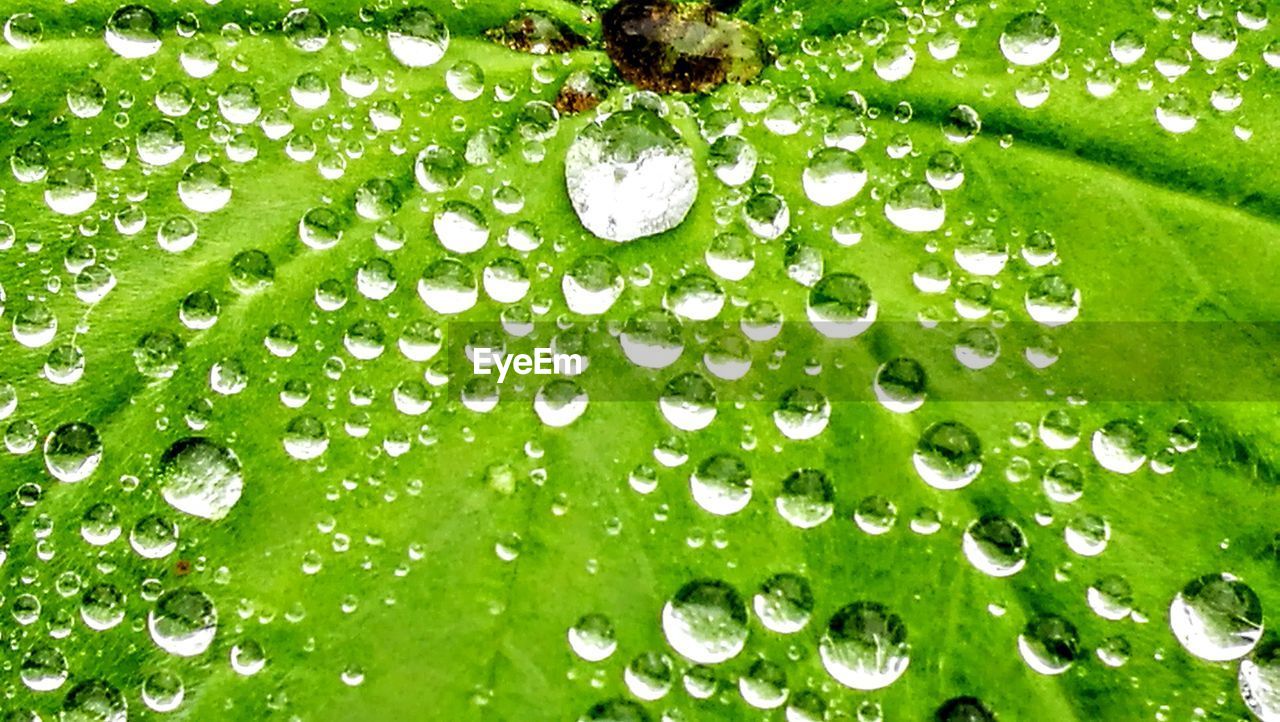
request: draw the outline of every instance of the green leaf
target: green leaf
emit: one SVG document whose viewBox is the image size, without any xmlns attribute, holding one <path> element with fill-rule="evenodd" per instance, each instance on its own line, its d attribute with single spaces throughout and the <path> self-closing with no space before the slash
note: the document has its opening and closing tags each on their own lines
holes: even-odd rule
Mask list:
<svg viewBox="0 0 1280 722">
<path fill-rule="evenodd" d="M 1174 595 L 1202 576 L 1231 573 L 1257 594 L 1264 614 L 1280 603 L 1271 504 L 1280 481 L 1274 364 L 1280 167 L 1276 30 L 1258 25 L 1259 4 L 1044 5 L 1061 38 L 1052 58 L 1032 68 L 1010 63 L 1000 37 L 1029 4 L 746 1 L 734 15 L 759 29 L 774 57 L 757 80 L 696 95 L 637 95 L 615 78 L 598 29 L 605 3 L 429 0 L 452 38 L 439 62 L 407 68 L 387 48 L 401 5 L 335 2 L 283 3 L 157 4 L 160 49 L 146 58 L 121 58 L 103 38 L 117 4 L 79 0 L 66 6 L 16 1 L 0 55 L 0 156 L 13 161 L 0 171 L 0 456 L 6 709 L 50 719 L 124 719 L 85 712 L 86 699 L 121 695 L 131 719 L 579 720 L 605 700 L 632 698 L 650 720 L 784 719 L 759 707 L 766 671 L 784 673 L 792 720 L 813 693 L 833 719 L 931 720 L 948 699 L 974 695 L 1001 720 L 1248 719 L 1237 670 L 1276 671 L 1265 650 L 1243 661 L 1209 662 L 1187 651 L 1170 626 Z M 593 71 L 611 88 L 599 111 L 646 107 L 666 118 L 697 171 L 697 200 L 674 229 L 618 244 L 587 232 L 566 188 L 565 155 L 598 113 L 549 113 L 566 77 Z M 663 622 L 663 607 L 692 580 L 722 580 L 746 604 L 776 574 L 806 578 L 815 600 L 807 627 L 782 635 L 749 609 L 744 650 L 710 669 L 719 686 L 708 700 L 689 694 L 681 676 L 702 674 Z M 531 323 L 532 337 L 503 339 L 515 351 L 581 332 L 592 363 L 575 381 L 590 400 L 580 418 L 556 427 L 533 403 L 546 378 L 474 376 L 465 348 L 504 323 Z M 904 625 L 911 663 L 899 679 L 876 691 L 851 690 L 825 669 L 819 649 L 833 615 L 857 601 L 882 605 Z M 927 485 L 912 462 L 923 435 L 941 422 L 961 422 L 980 439 L 981 473 L 961 490 Z M 466 312 L 444 316 L 419 297 L 419 279 L 450 257 L 471 272 L 529 281 L 522 299 L 484 292 Z M 1027 541 L 1026 566 L 1010 576 L 985 575 L 962 550 L 966 528 L 994 515 L 1016 523 Z M 548 14 L 591 42 L 562 56 L 522 55 L 485 38 L 526 9 Z M 681 359 L 661 371 L 637 367 L 617 339 L 663 303 L 680 315 Z M 906 232 L 884 208 L 944 169 L 951 153 L 963 165 L 963 184 L 943 192 L 946 221 L 934 231 Z M 855 145 L 866 187 L 834 207 L 813 202 L 802 175 L 817 150 Z M 750 469 L 752 496 L 740 511 L 718 516 L 689 480 L 715 454 L 734 454 Z M 1069 670 L 1041 675 L 1019 653 L 1019 635 L 1052 615 L 1078 630 Z M 918 410 L 897 414 L 871 394 L 881 364 L 906 356 L 925 369 L 928 397 Z M 833 489 L 832 517 L 803 530 L 778 508 L 801 468 L 821 470 Z M 790 439 L 774 416 L 800 386 L 830 402 L 829 424 L 812 439 Z M 846 303 L 844 321 L 868 310 L 858 285 L 869 287 L 878 317 L 858 338 L 828 339 L 808 320 L 811 302 Z M 594 613 L 616 630 L 617 650 L 603 662 L 580 659 L 567 639 L 578 619 Z M 673 686 L 660 700 L 640 701 L 623 670 L 650 651 L 670 660 Z M 427 191 L 414 174 L 418 152 L 434 145 L 458 155 L 456 186 Z M 484 219 L 487 242 L 468 254 L 434 220 L 464 202 Z M 728 134 L 739 134 L 759 158 L 750 179 L 733 188 L 715 174 Z M 1048 328 L 1027 310 L 1026 294 L 1080 292 L 1078 319 Z M 718 277 L 706 251 L 732 233 L 755 261 L 745 279 Z M 702 355 L 728 333 L 753 365 L 739 381 L 717 377 Z M 567 303 L 564 280 L 606 289 L 617 274 L 625 290 L 602 316 Z M 711 386 L 715 421 L 695 431 L 697 409 L 664 413 L 658 398 L 670 387 L 694 398 Z M 1132 588 L 1132 615 L 1106 620 L 1088 598 L 1099 581 Z M 1134 473 L 1120 474 L 1096 445 L 1130 428 L 1140 428 Z M 738 326 L 770 303 L 783 321 L 777 340 L 748 342 Z M 401 351 L 427 321 L 443 330 L 444 348 L 430 361 Z M 999 357 L 980 371 L 960 364 L 955 347 L 997 338 Z M 744 220 L 785 200 L 790 224 L 777 238 Z M 1121 66 L 1110 47 L 1126 31 L 1144 39 L 1142 58 Z M 1110 534 L 1095 557 L 1070 535 L 1104 519 Z M 1046 336 L 1062 350 L 1058 362 L 1039 369 L 1024 358 Z M 463 402 L 468 383 L 497 384 L 497 407 Z M 1230 27 L 1235 51 L 1215 61 L 1204 35 Z M 942 268 L 951 282 L 942 293 L 924 293 L 912 276 Z M 1067 449 L 1049 433 L 1067 417 L 1080 439 Z M 511 227 L 541 236 L 533 250 L 503 241 Z M 182 482 L 221 496 L 173 502 Z M 1031 261 L 1050 236 L 1057 244 L 1052 266 Z M 616 211 L 654 200 L 639 196 L 603 201 Z M 216 609 L 216 632 L 208 642 L 202 597 Z M 1083 496 L 1069 498 L 1072 463 L 1083 477 Z M 192 198 L 192 172 L 215 186 Z M 88 170 L 97 196 L 74 194 Z M 1217 622 L 1249 626 L 1236 608 Z M 689 318 L 717 304 L 714 321 Z"/>
</svg>

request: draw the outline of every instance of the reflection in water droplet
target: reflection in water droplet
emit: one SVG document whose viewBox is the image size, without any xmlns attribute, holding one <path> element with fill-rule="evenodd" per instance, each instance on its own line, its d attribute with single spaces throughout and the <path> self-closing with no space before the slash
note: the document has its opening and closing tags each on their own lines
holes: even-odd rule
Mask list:
<svg viewBox="0 0 1280 722">
<path fill-rule="evenodd" d="M 1218 573 L 1202 576 L 1188 583 L 1173 599 L 1169 613 L 1172 632 L 1186 650 L 1200 659 L 1217 662 L 1234 660 L 1247 655 L 1258 643 L 1263 631 L 1263 615 L 1260 600 L 1252 588 L 1229 574 Z"/>
<path fill-rule="evenodd" d="M 23 659 L 20 669 L 20 677 L 25 686 L 36 693 L 56 690 L 64 684 L 68 676 L 67 659 L 57 648 L 45 644 L 41 644 L 31 649 Z"/>
<path fill-rule="evenodd" d="M 91 679 L 76 684 L 67 694 L 62 705 L 60 718 L 60 722 L 127 722 L 128 717 L 126 700 L 120 691 L 108 682 L 98 679 Z"/>
<path fill-rule="evenodd" d="M 739 691 L 744 701 L 752 707 L 759 709 L 775 709 L 782 706 L 790 696 L 785 669 L 781 665 L 762 659 L 755 661 L 739 679 Z"/>
<path fill-rule="evenodd" d="M 858 276 L 848 273 L 833 273 L 822 277 L 814 286 L 809 295 L 807 310 L 809 320 L 818 331 L 827 337 L 845 339 L 860 335 L 874 323 L 879 309 L 872 296 L 870 287 Z"/>
<path fill-rule="evenodd" d="M 736 590 L 725 582 L 717 580 L 695 580 L 684 585 L 665 605 L 662 614 L 663 631 L 668 642 L 676 652 L 697 664 L 717 664 L 736 657 L 745 646 L 748 634 L 746 605 Z"/>
<path fill-rule="evenodd" d="M 231 450 L 211 440 L 201 437 L 191 437 L 174 442 L 161 457 L 157 478 L 157 484 L 165 500 L 179 511 L 206 519 L 217 520 L 224 518 L 239 500 L 243 489 L 240 461 Z"/>
<path fill-rule="evenodd" d="M 678 226 L 684 219 L 697 196 L 698 183 L 691 150 L 671 125 L 652 110 L 640 107 L 614 113 L 584 126 L 567 151 L 565 159 L 565 175 L 570 200 L 583 226 L 592 233 L 607 240 L 623 242 L 664 232 Z"/>
<path fill-rule="evenodd" d="M 716 454 L 704 460 L 690 476 L 690 487 L 694 501 L 705 511 L 721 516 L 733 514 L 743 510 L 752 497 L 752 481 L 749 469 L 741 459 L 731 454 Z"/>
<path fill-rule="evenodd" d="M 800 469 L 789 474 L 782 482 L 782 488 L 776 500 L 776 506 L 782 517 L 795 527 L 807 529 L 818 526 L 829 519 L 834 514 L 834 490 L 825 473 L 815 469 Z"/>
<path fill-rule="evenodd" d="M 668 695 L 673 682 L 672 662 L 666 655 L 656 652 L 647 652 L 639 655 L 630 662 L 624 671 L 624 682 L 631 694 L 643 701 L 654 701 Z"/>
<path fill-rule="evenodd" d="M 611 656 L 617 648 L 616 632 L 611 621 L 604 614 L 592 613 L 580 617 L 568 631 L 568 643 L 573 652 L 585 661 L 592 662 L 600 662 Z"/>
<path fill-rule="evenodd" d="M 857 602 L 839 609 L 832 618 L 819 643 L 819 650 L 824 667 L 836 681 L 850 688 L 867 691 L 884 688 L 896 681 L 908 668 L 910 647 L 907 642 L 907 630 L 900 618 L 882 605 L 872 602 Z"/>
<path fill-rule="evenodd" d="M 1011 19 L 1005 27 L 1000 37 L 1000 49 L 1010 63 L 1025 66 L 1039 65 L 1050 59 L 1059 49 L 1061 42 L 1061 35 L 1057 24 L 1040 12 L 1029 12 L 1018 15 Z"/>
<path fill-rule="evenodd" d="M 1025 663 L 1039 674 L 1050 675 L 1061 674 L 1071 667 L 1079 656 L 1079 644 L 1077 631 L 1073 624 L 1063 618 L 1053 615 L 1041 615 L 1030 620 L 1018 638 L 1018 649 Z"/>
<path fill-rule="evenodd" d="M 835 206 L 846 202 L 858 195 L 866 183 L 867 173 L 864 164 L 856 153 L 837 147 L 830 147 L 820 150 L 812 156 L 802 175 L 803 186 L 808 199 L 821 206 Z"/>
<path fill-rule="evenodd" d="M 161 46 L 159 34 L 159 20 L 153 11 L 141 5 L 127 5 L 116 10 L 107 21 L 105 32 L 105 41 L 109 48 L 123 58 L 132 59 L 147 57 L 157 52 Z"/>
<path fill-rule="evenodd" d="M 1116 419 L 1107 423 L 1092 435 L 1092 451 L 1095 458 L 1102 467 L 1110 471 L 1121 474 L 1131 474 L 1143 467 L 1147 458 L 1145 450 L 1147 435 L 1144 429 L 1136 422 L 1126 419 Z"/>
<path fill-rule="evenodd" d="M 945 203 L 940 192 L 928 183 L 906 182 L 895 187 L 889 194 L 884 206 L 885 216 L 893 225 L 904 231 L 916 233 L 937 231 L 942 226 L 946 219 Z"/>
<path fill-rule="evenodd" d="M 46 467 L 52 476 L 62 482 L 73 483 L 86 479 L 95 471 L 101 461 L 103 448 L 101 440 L 95 428 L 89 424 L 74 422 L 59 427 L 46 438 L 44 446 L 44 456 Z"/>
<path fill-rule="evenodd" d="M 935 717 L 938 722 L 998 722 L 995 714 L 978 698 L 970 696 L 962 696 L 950 699 L 945 702 L 936 710 Z"/>
<path fill-rule="evenodd" d="M 804 440 L 814 438 L 825 430 L 830 420 L 831 406 L 825 395 L 813 388 L 802 386 L 791 389 L 783 396 L 773 414 L 774 423 L 780 432 L 786 437 L 793 440 Z"/>
<path fill-rule="evenodd" d="M 421 68 L 433 65 L 441 59 L 448 48 L 450 36 L 448 28 L 437 14 L 427 7 L 415 5 L 401 9 L 391 20 L 386 32 L 388 48 L 394 57 L 405 66 L 412 68 Z"/>
<path fill-rule="evenodd" d="M 650 718 L 644 708 L 635 702 L 623 699 L 616 699 L 598 703 L 592 706 L 579 718 L 578 722 L 650 722 Z"/>
<path fill-rule="evenodd" d="M 1273 640 L 1261 644 L 1249 657 L 1241 660 L 1238 673 L 1238 685 L 1242 699 L 1251 712 L 1263 722 L 1280 722 L 1280 644 Z"/>
<path fill-rule="evenodd" d="M 214 638 L 217 628 L 217 614 L 212 601 L 207 595 L 197 589 L 185 588 L 168 592 L 159 598 L 155 608 L 148 616 L 148 628 L 154 642 L 162 649 L 172 654 L 184 657 L 196 656 L 207 650 Z"/>
<path fill-rule="evenodd" d="M 914 467 L 921 479 L 934 488 L 949 490 L 959 489 L 971 483 L 982 470 L 982 446 L 977 436 L 968 426 L 956 421 L 946 421 L 933 424 L 922 433 L 913 457 Z"/>
<path fill-rule="evenodd" d="M 1019 526 L 1006 518 L 994 515 L 988 515 L 970 524 L 963 535 L 963 550 L 966 557 L 975 568 L 993 577 L 1004 577 L 1011 576 L 1022 570 L 1025 565 L 1028 553 L 1028 541 Z"/>
<path fill-rule="evenodd" d="M 144 679 L 141 688 L 141 694 L 143 702 L 150 710 L 161 713 L 171 712 L 179 708 L 185 698 L 185 686 L 181 678 L 172 672 L 162 670 L 153 673 Z"/>
<path fill-rule="evenodd" d="M 815 602 L 809 582 L 803 577 L 795 574 L 783 573 L 772 576 L 764 582 L 753 598 L 753 607 L 763 626 L 771 631 L 782 634 L 792 634 L 801 630 L 809 623 Z"/>
</svg>

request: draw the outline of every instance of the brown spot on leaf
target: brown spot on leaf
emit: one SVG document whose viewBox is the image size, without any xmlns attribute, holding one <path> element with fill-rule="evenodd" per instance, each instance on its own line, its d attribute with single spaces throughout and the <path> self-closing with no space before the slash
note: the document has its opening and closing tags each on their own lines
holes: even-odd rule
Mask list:
<svg viewBox="0 0 1280 722">
<path fill-rule="evenodd" d="M 726 15 L 707 4 L 678 4 L 670 0 L 621 0 L 604 14 L 602 21 L 606 52 L 624 79 L 642 89 L 660 92 L 696 92 L 705 91 L 727 82 L 746 82 L 756 77 L 765 65 L 765 47 L 759 32 L 749 24 Z"/>
<path fill-rule="evenodd" d="M 500 27 L 487 30 L 486 35 L 490 40 L 516 51 L 541 55 L 565 53 L 588 44 L 586 39 L 555 17 L 536 11 L 523 11 Z"/>
<path fill-rule="evenodd" d="M 593 109 L 603 101 L 611 87 L 616 84 L 616 80 L 612 81 L 599 73 L 588 70 L 577 70 L 566 78 L 556 97 L 555 106 L 561 114 L 575 114 Z"/>
<path fill-rule="evenodd" d="M 186 576 L 191 572 L 192 564 L 188 559 L 180 559 L 174 564 L 173 573 L 177 576 Z"/>
</svg>

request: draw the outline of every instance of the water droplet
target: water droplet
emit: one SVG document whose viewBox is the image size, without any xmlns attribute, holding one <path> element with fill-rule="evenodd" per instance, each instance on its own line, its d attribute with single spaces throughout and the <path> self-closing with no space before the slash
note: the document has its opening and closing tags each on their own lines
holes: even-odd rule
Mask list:
<svg viewBox="0 0 1280 722">
<path fill-rule="evenodd" d="M 739 690 L 744 702 L 757 709 L 776 709 L 786 703 L 789 693 L 785 670 L 778 664 L 762 659 L 755 661 L 739 679 Z"/>
<path fill-rule="evenodd" d="M 98 679 L 92 679 L 78 683 L 68 692 L 61 709 L 60 722 L 127 722 L 128 717 L 126 700 L 119 690 L 106 681 Z"/>
<path fill-rule="evenodd" d="M 905 673 L 910 660 L 906 628 L 901 619 L 882 605 L 874 602 L 855 602 L 840 609 L 833 616 L 819 643 L 819 650 L 824 667 L 837 682 L 853 689 L 871 691 L 889 686 Z"/>
<path fill-rule="evenodd" d="M 945 702 L 936 710 L 935 717 L 938 722 L 997 722 L 997 718 L 983 702 L 976 697 L 968 696 L 963 696 L 950 699 Z"/>
<path fill-rule="evenodd" d="M 993 577 L 1007 577 L 1018 573 L 1025 565 L 1028 553 L 1028 541 L 1017 524 L 1006 518 L 994 515 L 987 515 L 971 523 L 964 533 L 963 550 L 966 557 L 975 568 Z"/>
<path fill-rule="evenodd" d="M 684 219 L 697 196 L 698 182 L 691 150 L 671 125 L 651 109 L 635 108 L 614 113 L 585 125 L 566 152 L 565 171 L 569 198 L 581 222 L 587 230 L 604 239 L 623 242 L 664 232 L 678 226 Z"/>
<path fill-rule="evenodd" d="M 312 53 L 322 50 L 327 44 L 329 40 L 329 25 L 322 15 L 308 8 L 303 7 L 291 10 L 283 19 L 281 29 L 283 34 L 293 46 L 305 52 Z"/>
<path fill-rule="evenodd" d="M 639 655 L 630 662 L 624 671 L 624 681 L 629 691 L 636 697 L 644 701 L 652 701 L 660 699 L 669 693 L 673 680 L 672 662 L 666 655 L 656 652 L 647 652 Z"/>
<path fill-rule="evenodd" d="M 581 616 L 568 631 L 568 642 L 573 652 L 587 662 L 600 662 L 610 657 L 617 648 L 616 632 L 612 623 L 606 616 L 598 613 L 593 613 Z"/>
<path fill-rule="evenodd" d="M 1092 435 L 1092 453 L 1102 467 L 1110 471 L 1121 474 L 1131 474 L 1143 467 L 1147 458 L 1145 448 L 1147 441 L 1147 434 L 1137 422 L 1125 419 L 1116 419 L 1107 423 Z"/>
<path fill-rule="evenodd" d="M 830 338 L 852 338 L 866 331 L 876 319 L 878 307 L 872 296 L 870 287 L 858 276 L 848 273 L 833 273 L 822 277 L 810 291 L 807 308 L 808 319 L 820 333 Z"/>
<path fill-rule="evenodd" d="M 1260 601 L 1256 594 L 1247 584 L 1228 574 L 1207 574 L 1190 582 L 1174 597 L 1170 607 L 1170 624 L 1173 634 L 1188 652 L 1201 659 L 1217 662 L 1234 660 L 1246 656 L 1258 643 L 1263 633 L 1263 614 Z"/>
<path fill-rule="evenodd" d="M 1018 649 L 1023 659 L 1029 667 L 1040 674 L 1049 675 L 1058 675 L 1068 670 L 1079 657 L 1079 644 L 1077 631 L 1074 625 L 1061 617 L 1053 615 L 1041 615 L 1030 620 L 1018 638 Z"/>
<path fill-rule="evenodd" d="M 776 500 L 776 506 L 782 517 L 792 525 L 799 528 L 810 528 L 818 526 L 829 519 L 834 514 L 834 490 L 825 473 L 815 469 L 799 469 L 790 474 L 782 481 L 782 488 Z"/>
<path fill-rule="evenodd" d="M 753 598 L 753 607 L 762 624 L 771 631 L 781 634 L 792 634 L 800 631 L 807 625 L 811 617 L 815 602 L 809 582 L 803 577 L 795 574 L 783 573 L 772 576 L 763 583 Z"/>
<path fill-rule="evenodd" d="M 802 175 L 803 187 L 808 198 L 814 203 L 824 206 L 835 206 L 846 202 L 857 196 L 864 186 L 868 176 L 864 164 L 857 154 L 839 147 L 829 147 L 820 150 L 812 156 Z"/>
<path fill-rule="evenodd" d="M 401 9 L 391 20 L 386 33 L 388 47 L 392 55 L 402 64 L 411 68 L 421 68 L 436 64 L 443 56 L 448 48 L 450 36 L 448 28 L 440 17 L 429 8 L 415 5 Z"/>
<path fill-rule="evenodd" d="M 717 664 L 733 658 L 741 652 L 748 638 L 747 608 L 737 591 L 724 581 L 703 579 L 687 583 L 665 604 L 662 614 L 663 631 L 668 642 L 676 652 L 695 663 L 704 664 Z"/>
<path fill-rule="evenodd" d="M 177 441 L 167 449 L 161 458 L 157 478 L 157 483 L 165 500 L 172 506 L 182 512 L 210 520 L 223 519 L 239 500 L 243 489 L 240 461 L 231 450 L 211 440 L 201 437 L 192 437 Z"/>
<path fill-rule="evenodd" d="M 1280 644 L 1274 641 L 1268 641 L 1259 646 L 1249 657 L 1241 660 L 1238 673 L 1238 685 L 1242 699 L 1251 712 L 1263 722 L 1280 722 Z"/>
<path fill-rule="evenodd" d="M 1100 578 L 1088 588 L 1086 596 L 1090 608 L 1102 618 L 1113 621 L 1117 621 L 1126 618 L 1132 610 L 1133 598 L 1132 587 L 1124 577 L 1112 574 Z"/>
<path fill-rule="evenodd" d="M 196 656 L 205 652 L 213 641 L 217 628 L 217 613 L 212 601 L 207 595 L 197 589 L 185 588 L 168 592 L 160 597 L 155 608 L 148 616 L 148 629 L 153 640 L 161 649 L 172 654 L 184 657 Z"/>
<path fill-rule="evenodd" d="M 713 514 L 723 516 L 737 513 L 743 509 L 752 497 L 752 481 L 750 470 L 742 460 L 730 454 L 716 454 L 704 460 L 690 476 L 690 487 L 694 501 L 703 509 Z"/>
<path fill-rule="evenodd" d="M 946 421 L 933 424 L 922 433 L 913 457 L 913 464 L 919 476 L 929 485 L 939 489 L 950 490 L 962 488 L 972 482 L 982 470 L 982 453 L 981 444 L 976 434 L 968 427 L 957 421 Z"/>
<path fill-rule="evenodd" d="M 99 434 L 93 426 L 78 421 L 57 427 L 46 439 L 44 446 L 44 456 L 46 467 L 53 476 L 60 481 L 70 483 L 82 481 L 90 476 L 97 468 L 101 461 L 103 448 Z"/>
<path fill-rule="evenodd" d="M 773 414 L 774 424 L 782 434 L 791 440 L 804 440 L 814 438 L 825 430 L 830 420 L 831 406 L 825 395 L 810 387 L 797 387 L 784 394 Z"/>
<path fill-rule="evenodd" d="M 161 670 L 148 675 L 143 681 L 141 687 L 141 696 L 144 704 L 152 711 L 162 713 L 174 711 L 180 707 L 185 697 L 185 686 L 181 678 L 172 672 Z"/>
<path fill-rule="evenodd" d="M 123 58 L 136 59 L 152 55 L 160 49 L 159 20 L 153 11 L 141 5 L 127 5 L 116 10 L 110 17 L 106 25 L 105 40 L 109 48 Z"/>
<path fill-rule="evenodd" d="M 885 202 L 884 211 L 886 218 L 895 226 L 904 231 L 916 233 L 937 231 L 942 226 L 946 219 L 945 203 L 940 192 L 928 183 L 906 182 L 895 187 L 889 194 Z"/>
<path fill-rule="evenodd" d="M 68 676 L 67 660 L 60 650 L 46 644 L 40 644 L 29 651 L 21 663 L 20 676 L 24 684 L 32 691 L 41 692 L 56 690 L 64 684 Z"/>
<path fill-rule="evenodd" d="M 601 702 L 592 706 L 580 717 L 578 722 L 650 722 L 650 717 L 644 708 L 635 702 L 623 699 L 616 699 Z"/>
<path fill-rule="evenodd" d="M 1030 66 L 1039 65 L 1049 60 L 1059 49 L 1061 42 L 1061 35 L 1057 24 L 1040 12 L 1028 12 L 1016 16 L 1009 21 L 999 39 L 1000 48 L 1006 59 L 1015 65 Z"/>
</svg>

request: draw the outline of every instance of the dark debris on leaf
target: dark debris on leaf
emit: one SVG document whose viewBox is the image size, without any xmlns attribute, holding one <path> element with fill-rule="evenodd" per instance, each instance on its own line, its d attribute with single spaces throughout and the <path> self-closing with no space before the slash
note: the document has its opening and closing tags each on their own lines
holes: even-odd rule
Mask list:
<svg viewBox="0 0 1280 722">
<path fill-rule="evenodd" d="M 567 76 L 557 95 L 554 105 L 561 114 L 574 114 L 592 110 L 602 102 L 611 88 L 617 84 L 616 78 L 597 71 L 589 70 L 577 70 Z"/>
<path fill-rule="evenodd" d="M 588 40 L 558 19 L 550 15 L 535 11 L 523 11 L 501 26 L 486 31 L 486 36 L 492 41 L 516 51 L 540 55 L 565 53 L 587 45 Z"/>
<path fill-rule="evenodd" d="M 765 47 L 759 32 L 749 24 L 726 15 L 707 4 L 678 4 L 670 0 L 621 0 L 603 15 L 602 26 L 606 52 L 624 79 L 642 89 L 660 92 L 702 92 L 725 83 L 750 81 L 760 73 L 765 64 Z"/>
</svg>

